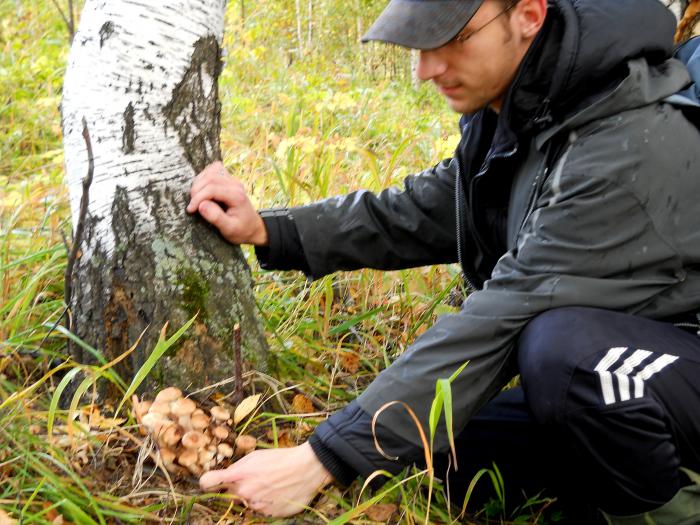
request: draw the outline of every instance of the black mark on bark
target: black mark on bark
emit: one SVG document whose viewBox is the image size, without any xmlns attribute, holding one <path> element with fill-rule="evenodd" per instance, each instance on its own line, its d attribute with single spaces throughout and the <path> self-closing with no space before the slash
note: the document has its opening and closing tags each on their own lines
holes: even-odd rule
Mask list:
<svg viewBox="0 0 700 525">
<path fill-rule="evenodd" d="M 134 122 L 134 109 L 132 103 L 130 102 L 123 114 L 124 120 L 122 143 L 122 149 L 125 155 L 134 152 L 135 133 Z"/>
<path fill-rule="evenodd" d="M 207 164 L 221 157 L 219 143 L 221 107 L 218 98 L 218 88 L 217 81 L 222 69 L 220 48 L 215 37 L 200 38 L 195 44 L 189 68 L 173 91 L 170 102 L 165 106 L 164 111 L 167 121 L 177 132 L 186 156 L 195 171 L 199 173 Z"/>
<path fill-rule="evenodd" d="M 102 48 L 104 44 L 114 33 L 114 24 L 110 21 L 106 21 L 102 26 L 99 32 L 100 38 L 100 48 Z"/>
</svg>

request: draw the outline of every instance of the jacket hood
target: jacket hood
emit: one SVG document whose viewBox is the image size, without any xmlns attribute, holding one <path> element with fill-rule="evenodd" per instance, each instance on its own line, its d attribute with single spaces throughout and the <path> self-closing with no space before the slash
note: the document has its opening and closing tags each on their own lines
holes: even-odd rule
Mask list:
<svg viewBox="0 0 700 525">
<path fill-rule="evenodd" d="M 513 131 L 517 133 L 536 131 L 564 118 L 579 109 L 582 103 L 590 103 L 591 99 L 611 90 L 630 74 L 628 62 L 636 58 L 643 58 L 651 65 L 660 64 L 672 56 L 674 48 L 675 16 L 658 0 L 549 0 L 547 21 L 525 58 L 505 100 L 503 113 Z"/>
</svg>

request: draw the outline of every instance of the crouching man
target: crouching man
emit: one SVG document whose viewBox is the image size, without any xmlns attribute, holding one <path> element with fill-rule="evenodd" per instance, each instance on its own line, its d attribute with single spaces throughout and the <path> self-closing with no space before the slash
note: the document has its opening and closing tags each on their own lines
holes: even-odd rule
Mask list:
<svg viewBox="0 0 700 525">
<path fill-rule="evenodd" d="M 422 458 L 421 442 L 410 418 L 399 406 L 383 411 L 378 424 L 379 440 L 390 459 L 377 452 L 371 429 L 372 415 L 385 404 L 399 399 L 413 409 L 426 429 L 435 383 L 470 362 L 452 385 L 459 472 L 449 474 L 453 494 L 463 491 L 476 469 L 498 463 L 511 493 L 545 491 L 575 504 L 591 504 L 591 515 L 577 509 L 567 514 L 567 523 L 594 523 L 599 508 L 611 523 L 644 523 L 646 512 L 659 524 L 700 523 L 700 493 L 681 468 L 700 471 L 700 346 L 696 314 L 700 309 L 700 134 L 687 115 L 696 110 L 688 68 L 672 57 L 675 19 L 659 0 L 392 0 L 364 38 L 421 50 L 417 76 L 434 84 L 460 118 L 462 139 L 452 158 L 405 180 L 403 190 L 389 189 L 377 195 L 362 191 L 292 209 L 254 210 L 240 183 L 225 175 L 220 162 L 209 167 L 194 180 L 188 212 L 201 214 L 232 243 L 253 243 L 264 269 L 298 269 L 315 278 L 337 271 L 367 267 L 387 270 L 459 262 L 473 291 L 457 314 L 443 316 L 354 401 L 320 425 L 308 443 L 292 449 L 256 451 L 225 470 L 206 473 L 200 481 L 204 489 L 225 483 L 254 510 L 281 517 L 299 512 L 324 485 L 335 479 L 343 484 L 381 468 L 394 473 Z M 444 455 L 448 447 L 444 425 L 436 437 L 435 449 Z M 519 372 L 523 386 L 500 393 L 503 386 Z"/>
</svg>

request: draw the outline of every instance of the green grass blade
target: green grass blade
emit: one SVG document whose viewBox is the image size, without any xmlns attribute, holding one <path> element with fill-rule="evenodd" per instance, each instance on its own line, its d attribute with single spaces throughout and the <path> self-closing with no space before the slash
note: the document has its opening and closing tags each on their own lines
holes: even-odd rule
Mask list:
<svg viewBox="0 0 700 525">
<path fill-rule="evenodd" d="M 445 422 L 448 440 L 455 464 L 455 469 L 457 469 L 457 460 L 454 440 L 453 425 L 453 417 L 452 396 L 450 380 L 440 379 L 438 382 L 438 387 L 443 399 Z"/>
<path fill-rule="evenodd" d="M 466 512 L 468 504 L 478 481 L 486 474 L 490 472 L 489 469 L 483 468 L 477 472 L 471 480 L 464 498 L 463 503 L 460 514 L 457 518 L 457 521 L 461 520 L 464 516 Z"/>
<path fill-rule="evenodd" d="M 74 503 L 70 500 L 67 499 L 62 502 L 61 506 L 67 514 L 71 517 L 73 521 L 82 525 L 97 525 L 97 522 L 92 519 L 88 514 L 83 511 Z"/>
<path fill-rule="evenodd" d="M 90 353 L 101 365 L 107 364 L 107 360 L 101 352 L 88 344 L 61 325 L 56 325 L 49 323 L 44 323 L 44 327 L 57 331 L 63 335 L 68 339 Z"/>
<path fill-rule="evenodd" d="M 53 425 L 60 398 L 64 390 L 73 379 L 77 373 L 81 371 L 81 367 L 75 367 L 64 376 L 57 386 L 52 397 L 49 407 L 47 418 L 47 435 L 49 439 L 52 437 Z"/>
<path fill-rule="evenodd" d="M 115 418 L 124 404 L 131 396 L 145 379 L 162 356 L 167 351 L 179 340 L 190 327 L 196 319 L 197 314 L 188 321 L 172 336 L 168 340 L 166 337 L 167 323 L 162 329 L 158 340 L 153 350 L 142 366 L 136 373 L 131 383 L 127 389 L 115 413 Z"/>
<path fill-rule="evenodd" d="M 434 441 L 434 437 L 436 433 L 443 407 L 443 395 L 439 388 L 439 379 L 436 383 L 436 393 L 431 404 L 431 407 L 429 415 L 430 444 L 431 452 L 432 450 Z"/>
<path fill-rule="evenodd" d="M 337 335 L 342 333 L 346 331 L 350 328 L 356 325 L 362 321 L 375 315 L 385 309 L 384 307 L 378 307 L 364 312 L 330 329 L 329 332 L 330 335 Z"/>
</svg>

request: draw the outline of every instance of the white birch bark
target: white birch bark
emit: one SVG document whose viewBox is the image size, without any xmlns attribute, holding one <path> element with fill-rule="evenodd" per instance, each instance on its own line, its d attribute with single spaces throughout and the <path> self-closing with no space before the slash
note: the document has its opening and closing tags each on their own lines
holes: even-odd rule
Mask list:
<svg viewBox="0 0 700 525">
<path fill-rule="evenodd" d="M 86 118 L 94 154 L 94 170 L 80 256 L 72 277 L 74 291 L 71 304 L 75 333 L 110 356 L 124 352 L 146 326 L 151 326 L 127 372 L 133 372 L 147 356 L 162 325 L 169 319 L 175 327 L 199 311 L 195 334 L 173 355 L 167 357 L 157 375 L 162 381 L 176 383 L 183 387 L 214 381 L 233 374 L 230 330 L 235 323 L 242 324 L 245 355 L 257 364 L 265 362 L 266 346 L 253 299 L 250 273 L 240 250 L 226 243 L 198 217 L 188 217 L 184 210 L 193 176 L 211 161 L 220 158 L 219 139 L 220 124 L 217 79 L 221 68 L 220 49 L 224 26 L 225 0 L 87 0 L 70 54 L 64 85 L 62 108 L 66 171 L 74 228 L 79 220 L 82 182 L 89 168 L 81 121 Z"/>
</svg>

